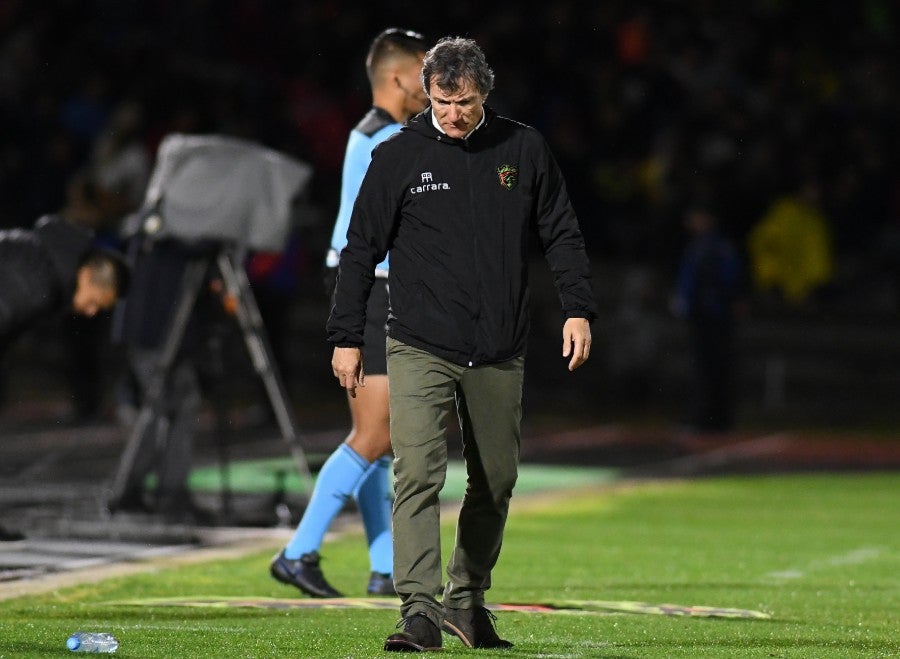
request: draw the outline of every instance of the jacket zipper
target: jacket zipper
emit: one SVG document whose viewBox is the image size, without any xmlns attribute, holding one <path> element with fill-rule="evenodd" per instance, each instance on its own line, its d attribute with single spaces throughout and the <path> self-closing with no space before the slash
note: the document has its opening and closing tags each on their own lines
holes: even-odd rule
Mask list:
<svg viewBox="0 0 900 659">
<path fill-rule="evenodd" d="M 480 311 L 482 295 L 480 290 L 481 282 L 478 252 L 478 235 L 476 226 L 472 226 L 472 251 L 475 286 L 475 310 L 472 341 L 472 350 L 468 362 L 468 367 L 473 367 L 475 363 L 475 354 L 477 347 L 478 328 L 480 321 Z M 462 144 L 466 161 L 466 169 L 468 185 L 469 209 L 470 223 L 476 217 L 474 186 L 472 182 L 471 159 L 468 139 L 464 139 Z"/>
</svg>

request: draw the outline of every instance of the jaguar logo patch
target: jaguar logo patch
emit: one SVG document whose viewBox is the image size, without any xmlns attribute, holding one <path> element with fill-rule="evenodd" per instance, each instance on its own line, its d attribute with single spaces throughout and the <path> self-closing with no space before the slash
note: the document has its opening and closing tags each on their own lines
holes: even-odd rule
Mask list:
<svg viewBox="0 0 900 659">
<path fill-rule="evenodd" d="M 511 190 L 518 184 L 518 168 L 514 166 L 504 164 L 498 167 L 497 170 L 500 184 L 509 190 Z"/>
</svg>

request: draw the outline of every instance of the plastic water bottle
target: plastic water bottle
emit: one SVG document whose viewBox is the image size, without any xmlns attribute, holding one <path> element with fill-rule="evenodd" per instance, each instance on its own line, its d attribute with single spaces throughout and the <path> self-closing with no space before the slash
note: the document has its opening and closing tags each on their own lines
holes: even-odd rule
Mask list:
<svg viewBox="0 0 900 659">
<path fill-rule="evenodd" d="M 114 653 L 118 647 L 118 640 L 112 635 L 108 633 L 99 633 L 78 631 L 72 634 L 67 640 L 66 645 L 68 649 L 74 652 L 97 653 Z"/>
</svg>

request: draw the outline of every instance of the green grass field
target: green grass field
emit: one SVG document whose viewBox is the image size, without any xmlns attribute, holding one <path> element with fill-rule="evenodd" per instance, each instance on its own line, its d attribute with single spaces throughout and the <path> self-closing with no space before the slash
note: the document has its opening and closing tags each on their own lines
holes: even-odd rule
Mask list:
<svg viewBox="0 0 900 659">
<path fill-rule="evenodd" d="M 869 474 L 716 478 L 687 481 L 638 482 L 514 498 L 503 554 L 489 596 L 490 603 L 582 603 L 583 612 L 537 613 L 499 612 L 499 632 L 516 644 L 508 651 L 465 650 L 456 639 L 444 636 L 446 656 L 565 657 L 775 657 L 900 657 L 900 474 Z M 267 572 L 270 551 L 236 559 L 170 567 L 40 595 L 0 602 L 0 657 L 63 657 L 67 635 L 78 628 L 113 632 L 120 640 L 119 657 L 385 657 L 380 645 L 398 620 L 397 610 L 234 607 L 228 598 L 294 598 L 300 594 L 271 580 Z M 349 535 L 324 546 L 324 570 L 336 587 L 355 597 L 363 597 L 368 567 L 361 537 Z M 768 619 L 740 619 L 613 611 L 628 602 L 745 609 L 769 615 Z M 149 602 L 161 598 L 220 601 L 218 606 L 175 606 Z M 444 539 L 451 541 L 452 521 L 448 519 Z"/>
</svg>

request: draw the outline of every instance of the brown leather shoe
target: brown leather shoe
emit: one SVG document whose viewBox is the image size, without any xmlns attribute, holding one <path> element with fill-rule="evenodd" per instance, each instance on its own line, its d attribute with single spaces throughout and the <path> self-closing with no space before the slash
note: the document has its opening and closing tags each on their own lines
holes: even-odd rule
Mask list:
<svg viewBox="0 0 900 659">
<path fill-rule="evenodd" d="M 420 652 L 440 650 L 442 646 L 441 632 L 437 627 L 423 612 L 406 617 L 397 624 L 398 628 L 402 626 L 404 631 L 395 633 L 387 638 L 384 645 L 384 651 L 401 652 Z"/>
<path fill-rule="evenodd" d="M 496 616 L 487 609 L 482 606 L 469 609 L 455 609 L 445 607 L 442 629 L 447 633 L 458 637 L 467 648 L 512 648 L 514 644 L 498 636 L 494 627 Z"/>
</svg>

